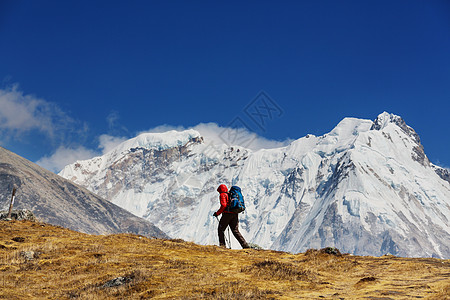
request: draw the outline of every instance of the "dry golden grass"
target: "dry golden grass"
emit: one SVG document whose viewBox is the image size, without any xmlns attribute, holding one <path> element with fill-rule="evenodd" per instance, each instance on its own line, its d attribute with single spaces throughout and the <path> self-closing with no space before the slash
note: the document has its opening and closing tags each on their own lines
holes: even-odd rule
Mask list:
<svg viewBox="0 0 450 300">
<path fill-rule="evenodd" d="M 450 260 L 400 258 L 392 256 L 376 257 L 364 257 L 328 254 L 323 251 L 310 250 L 302 254 L 294 254 L 264 250 L 229 250 L 214 246 L 202 246 L 180 240 L 169 240 L 151 239 L 130 234 L 100 236 L 88 235 L 49 225 L 25 221 L 4 222 L 0 223 L 0 298 L 11 299 L 141 299 L 149 298 L 184 299 L 342 299 L 410 299 L 415 298 L 450 299 Z"/>
</svg>

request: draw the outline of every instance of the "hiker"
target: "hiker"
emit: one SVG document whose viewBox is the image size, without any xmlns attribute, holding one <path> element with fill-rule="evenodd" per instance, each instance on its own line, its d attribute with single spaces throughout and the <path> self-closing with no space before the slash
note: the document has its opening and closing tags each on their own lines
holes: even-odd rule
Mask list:
<svg viewBox="0 0 450 300">
<path fill-rule="evenodd" d="M 234 236 L 238 241 L 243 248 L 249 248 L 249 246 L 243 237 L 240 233 L 238 227 L 239 224 L 238 213 L 227 211 L 226 209 L 229 203 L 228 189 L 225 184 L 221 184 L 217 190 L 220 194 L 219 198 L 220 202 L 220 207 L 218 211 L 213 214 L 214 218 L 222 214 L 222 216 L 219 222 L 218 230 L 219 242 L 219 246 L 225 247 L 225 238 L 224 231 L 229 225 Z"/>
</svg>

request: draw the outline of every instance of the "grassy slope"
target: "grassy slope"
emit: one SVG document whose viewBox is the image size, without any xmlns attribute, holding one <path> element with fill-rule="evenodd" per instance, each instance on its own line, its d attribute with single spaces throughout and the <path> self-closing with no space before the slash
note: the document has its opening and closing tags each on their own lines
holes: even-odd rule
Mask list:
<svg viewBox="0 0 450 300">
<path fill-rule="evenodd" d="M 406 299 L 415 298 L 450 299 L 450 260 L 401 258 L 390 256 L 379 257 L 337 256 L 314 251 L 295 255 L 282 252 L 262 250 L 229 250 L 213 246 L 202 246 L 179 240 L 169 240 L 151 239 L 129 234 L 98 236 L 83 234 L 60 227 L 26 221 L 2 222 L 0 224 L 0 298 L 13 299 L 47 298 L 56 299 L 80 298 L 87 299 L 124 298 L 173 298 L 196 299 L 201 298 L 246 299 L 272 298 L 279 299 L 302 298 L 337 298 L 354 299 L 367 297 L 371 299 Z M 125 284 L 115 287 L 104 287 L 105 283 L 117 277 L 124 277 Z M 33 251 L 36 258 L 28 259 L 23 256 L 24 251 Z"/>
</svg>

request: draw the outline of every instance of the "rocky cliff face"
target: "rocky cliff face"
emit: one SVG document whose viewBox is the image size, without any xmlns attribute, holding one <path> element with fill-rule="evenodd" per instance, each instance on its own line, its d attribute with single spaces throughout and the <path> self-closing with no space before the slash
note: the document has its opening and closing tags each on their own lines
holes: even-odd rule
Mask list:
<svg viewBox="0 0 450 300">
<path fill-rule="evenodd" d="M 153 222 L 171 236 L 206 244 L 217 243 L 217 221 L 211 217 L 212 212 L 218 209 L 217 186 L 222 183 L 241 186 L 245 197 L 247 209 L 240 217 L 243 235 L 250 241 L 267 248 L 299 252 L 312 247 L 317 248 L 332 246 L 354 254 L 420 256 L 450 257 L 450 230 L 448 217 L 450 213 L 450 184 L 446 170 L 431 164 L 426 156 L 418 134 L 398 116 L 383 112 L 375 121 L 345 118 L 329 133 L 319 137 L 308 135 L 282 148 L 253 151 L 240 147 L 229 147 L 225 145 L 214 145 L 202 140 L 199 132 L 170 132 L 156 136 L 152 134 L 143 135 L 123 144 L 106 155 L 65 167 L 60 175 L 69 178 L 132 212 Z M 140 144 L 139 149 L 130 145 Z M 161 143 L 165 139 L 170 142 Z"/>
<path fill-rule="evenodd" d="M 72 182 L 52 173 L 21 157 L 5 149 L 0 147 L 0 205 L 4 211 L 8 209 L 14 185 L 17 189 L 14 207 L 18 209 L 28 209 L 32 211 L 38 220 L 60 226 L 87 233 L 98 234 L 129 232 L 148 236 L 167 237 L 162 231 L 149 222 L 133 215 L 127 211 L 105 200 L 82 187 L 78 186 Z"/>
</svg>

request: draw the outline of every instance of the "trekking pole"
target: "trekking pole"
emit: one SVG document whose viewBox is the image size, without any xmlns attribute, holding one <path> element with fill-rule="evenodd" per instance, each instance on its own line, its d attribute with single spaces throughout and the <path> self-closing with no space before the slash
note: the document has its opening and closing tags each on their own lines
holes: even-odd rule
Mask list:
<svg viewBox="0 0 450 300">
<path fill-rule="evenodd" d="M 230 230 L 230 226 L 228 226 L 228 237 L 229 245 L 229 249 L 231 249 L 231 243 Z"/>
<path fill-rule="evenodd" d="M 226 248 L 231 249 L 231 241 L 229 237 L 228 236 L 228 240 L 227 238 L 225 232 L 224 235 L 226 246 Z M 229 228 L 228 226 L 228 230 L 229 232 Z"/>
</svg>

